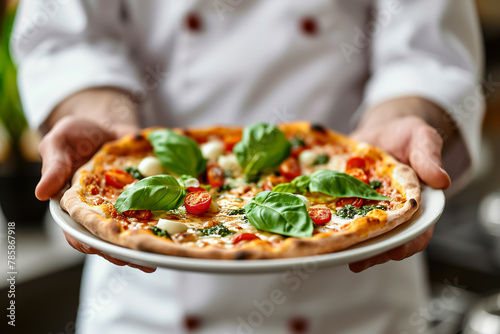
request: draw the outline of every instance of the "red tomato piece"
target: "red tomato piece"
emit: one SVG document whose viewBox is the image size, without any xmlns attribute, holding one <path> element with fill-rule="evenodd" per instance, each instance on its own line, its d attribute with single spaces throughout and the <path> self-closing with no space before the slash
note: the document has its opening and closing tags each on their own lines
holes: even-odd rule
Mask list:
<svg viewBox="0 0 500 334">
<path fill-rule="evenodd" d="M 195 192 L 192 192 L 187 195 L 184 201 L 185 206 L 187 211 L 192 214 L 203 214 L 209 209 L 212 199 L 210 195 L 207 191 L 199 191 Z"/>
<path fill-rule="evenodd" d="M 369 184 L 369 179 L 367 175 L 362 168 L 353 168 L 353 169 L 347 170 L 346 173 L 358 179 L 367 184 Z"/>
<path fill-rule="evenodd" d="M 106 185 L 121 189 L 122 188 L 126 185 L 131 183 L 134 181 L 134 177 L 130 174 L 120 169 L 111 169 L 105 172 L 105 179 Z"/>
<path fill-rule="evenodd" d="M 365 170 L 366 166 L 366 162 L 364 158 L 357 157 L 353 157 L 347 161 L 346 168 L 346 170 L 350 170 L 355 168 L 359 168 L 363 170 Z"/>
<path fill-rule="evenodd" d="M 293 146 L 291 150 L 291 156 L 297 158 L 298 158 L 301 153 L 305 150 L 306 150 L 306 147 L 304 146 Z"/>
<path fill-rule="evenodd" d="M 216 188 L 220 188 L 224 183 L 225 177 L 225 173 L 223 169 L 217 164 L 210 164 L 207 168 L 207 178 L 208 182 L 212 187 Z"/>
<path fill-rule="evenodd" d="M 241 135 L 229 135 L 224 137 L 224 146 L 226 151 L 232 152 L 233 150 L 234 145 L 241 141 Z"/>
<path fill-rule="evenodd" d="M 331 210 L 327 208 L 309 208 L 308 211 L 309 215 L 313 221 L 316 225 L 323 225 L 327 223 L 331 220 L 332 214 L 331 215 Z"/>
<path fill-rule="evenodd" d="M 232 243 L 235 244 L 236 244 L 242 241 L 248 241 L 256 239 L 260 239 L 259 237 L 254 234 L 250 233 L 239 233 L 241 234 L 237 234 L 233 239 Z"/>
<path fill-rule="evenodd" d="M 348 198 L 341 198 L 341 199 L 337 201 L 336 206 L 339 207 L 343 207 L 346 205 L 352 205 L 356 207 L 360 207 L 363 205 L 364 201 L 363 199 L 355 197 L 350 197 Z"/>
<path fill-rule="evenodd" d="M 152 213 L 151 212 L 150 210 L 128 210 L 121 213 L 124 215 L 131 218 L 136 218 L 141 220 L 145 220 L 150 218 Z"/>
<path fill-rule="evenodd" d="M 207 190 L 201 187 L 189 187 L 187 188 L 188 192 L 206 191 Z"/>
<path fill-rule="evenodd" d="M 299 176 L 302 174 L 301 171 L 300 165 L 296 157 L 289 157 L 283 161 L 280 166 L 280 174 L 290 179 L 294 179 L 294 178 Z"/>
</svg>

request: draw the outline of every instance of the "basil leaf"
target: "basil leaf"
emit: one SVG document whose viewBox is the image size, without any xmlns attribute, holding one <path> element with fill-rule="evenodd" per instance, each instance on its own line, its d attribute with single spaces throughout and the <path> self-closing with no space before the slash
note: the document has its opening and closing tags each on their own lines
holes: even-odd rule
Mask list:
<svg viewBox="0 0 500 334">
<path fill-rule="evenodd" d="M 248 203 L 244 207 L 248 221 L 256 228 L 260 230 L 295 237 L 308 237 L 312 236 L 314 226 L 303 200 L 292 194 L 265 191 L 258 194 Z"/>
<path fill-rule="evenodd" d="M 263 123 L 257 123 L 253 125 L 245 127 L 242 137 L 242 141 L 236 144 L 233 149 L 237 159 L 244 170 L 245 174 L 248 179 L 255 179 L 255 177 L 260 171 L 277 166 L 290 155 L 291 145 L 284 135 L 276 126 Z"/>
<path fill-rule="evenodd" d="M 184 175 L 186 174 L 182 175 L 181 176 L 181 177 L 177 179 L 177 180 L 181 186 L 185 187 L 185 181 L 187 181 L 189 179 L 194 178 L 194 177 L 190 175 Z"/>
<path fill-rule="evenodd" d="M 384 196 L 375 191 L 368 185 L 354 177 L 347 174 L 329 170 L 319 170 L 310 175 L 309 192 L 318 192 L 329 195 L 339 197 L 356 197 L 366 199 L 384 201 L 390 200 L 390 198 Z"/>
<path fill-rule="evenodd" d="M 136 179 L 142 180 L 141 179 L 145 178 L 139 171 L 137 168 L 131 167 L 127 167 L 126 166 L 125 171 L 130 174 Z"/>
<path fill-rule="evenodd" d="M 279 184 L 273 188 L 273 192 L 285 193 L 304 194 L 308 189 L 310 181 L 310 177 L 306 175 L 302 175 L 297 177 L 290 183 L 283 183 Z"/>
<path fill-rule="evenodd" d="M 148 135 L 148 139 L 153 147 L 155 155 L 159 158 L 160 162 L 169 170 L 179 175 L 192 175 L 199 176 L 206 168 L 206 161 L 203 157 L 201 151 L 197 142 L 190 138 L 176 133 L 169 129 L 157 130 L 152 132 Z"/>
<path fill-rule="evenodd" d="M 175 178 L 169 175 L 156 175 L 144 179 L 138 182 L 133 186 L 124 191 L 117 199 L 115 205 L 115 209 L 119 212 L 123 212 L 129 210 L 173 210 L 178 208 L 183 205 L 185 196 L 187 195 L 186 189 L 180 185 Z"/>
</svg>

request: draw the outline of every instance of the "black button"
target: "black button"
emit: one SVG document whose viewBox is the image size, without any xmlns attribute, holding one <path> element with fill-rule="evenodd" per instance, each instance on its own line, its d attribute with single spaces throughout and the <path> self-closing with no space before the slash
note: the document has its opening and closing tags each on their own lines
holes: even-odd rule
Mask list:
<svg viewBox="0 0 500 334">
<path fill-rule="evenodd" d="M 200 328 L 201 326 L 201 320 L 199 317 L 191 316 L 186 316 L 184 319 L 184 324 L 185 328 L 189 331 L 194 331 Z"/>
<path fill-rule="evenodd" d="M 304 18 L 303 18 L 300 24 L 301 29 L 306 35 L 310 35 L 312 36 L 317 34 L 318 32 L 318 26 L 317 22 L 314 18 L 310 17 L 306 17 Z"/>
<path fill-rule="evenodd" d="M 201 18 L 198 14 L 194 13 L 190 13 L 186 16 L 185 20 L 185 24 L 188 30 L 195 32 L 201 31 L 202 29 L 202 22 Z"/>
<path fill-rule="evenodd" d="M 299 317 L 295 317 L 297 318 L 292 318 L 289 323 L 289 328 L 291 333 L 296 334 L 306 333 L 308 329 L 308 323 L 307 319 Z"/>
</svg>

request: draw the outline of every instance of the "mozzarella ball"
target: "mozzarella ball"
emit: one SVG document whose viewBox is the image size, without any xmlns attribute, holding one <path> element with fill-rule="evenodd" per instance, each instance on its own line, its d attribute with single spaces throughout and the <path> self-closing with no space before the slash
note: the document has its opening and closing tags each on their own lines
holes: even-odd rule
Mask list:
<svg viewBox="0 0 500 334">
<path fill-rule="evenodd" d="M 171 235 L 175 235 L 173 234 L 184 232 L 188 230 L 188 228 L 186 224 L 180 223 L 176 221 L 165 219 L 159 219 L 159 220 L 156 226 L 161 229 L 168 232 Z"/>
<path fill-rule="evenodd" d="M 158 158 L 156 157 L 147 157 L 143 159 L 142 159 L 137 168 L 140 173 L 144 176 L 147 177 L 156 175 L 164 173 L 163 172 L 163 167 Z"/>
<path fill-rule="evenodd" d="M 318 155 L 310 150 L 304 150 L 299 156 L 299 160 L 300 164 L 306 167 L 314 166 L 313 165 Z"/>
<path fill-rule="evenodd" d="M 218 205 L 216 200 L 214 199 L 212 199 L 210 206 L 208 210 L 208 211 L 212 213 L 216 213 L 220 211 L 220 209 Z"/>
<path fill-rule="evenodd" d="M 219 166 L 226 171 L 230 171 L 233 177 L 235 177 L 242 173 L 242 169 L 235 155 L 233 154 L 229 154 L 231 155 L 225 155 L 219 156 L 218 161 Z"/>
<path fill-rule="evenodd" d="M 220 141 L 216 140 L 218 141 L 210 141 L 201 145 L 200 149 L 204 158 L 210 161 L 217 161 L 217 160 L 224 152 L 224 144 Z"/>
<path fill-rule="evenodd" d="M 199 183 L 198 179 L 194 178 L 188 178 L 184 183 L 185 187 L 188 188 L 193 187 L 195 188 L 200 187 L 200 183 Z"/>
<path fill-rule="evenodd" d="M 310 207 L 310 203 L 309 199 L 302 195 L 297 194 L 296 196 L 303 200 L 306 206 L 306 208 L 309 208 Z"/>
</svg>

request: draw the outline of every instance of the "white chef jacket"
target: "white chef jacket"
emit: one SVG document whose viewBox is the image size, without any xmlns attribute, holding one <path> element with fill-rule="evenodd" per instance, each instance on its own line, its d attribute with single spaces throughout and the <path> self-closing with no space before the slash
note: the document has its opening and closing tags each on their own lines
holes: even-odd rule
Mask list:
<svg viewBox="0 0 500 334">
<path fill-rule="evenodd" d="M 142 103 L 140 113 L 143 125 L 186 126 L 221 124 L 246 124 L 257 121 L 278 122 L 307 119 L 344 132 L 352 130 L 360 113 L 367 107 L 392 98 L 411 95 L 427 98 L 447 110 L 462 134 L 467 152 L 473 162 L 477 160 L 479 131 L 484 103 L 478 84 L 482 63 L 478 25 L 473 0 L 284 0 L 262 1 L 223 0 L 205 1 L 62 0 L 44 1 L 22 1 L 12 38 L 12 51 L 19 65 L 19 85 L 23 104 L 31 126 L 38 127 L 57 104 L 72 93 L 89 87 L 112 86 L 125 89 Z M 421 256 L 415 256 L 407 260 L 378 266 L 360 274 L 351 274 L 345 265 L 294 277 L 285 277 L 285 273 L 262 275 L 216 275 L 188 273 L 162 269 L 149 275 L 127 267 L 116 267 L 97 257 L 89 258 L 85 269 L 77 328 L 79 333 L 368 333 L 418 333 L 423 331 L 426 321 L 419 312 L 428 300 Z M 267 301 L 275 297 L 278 302 L 272 308 Z M 462 152 L 453 158 L 468 157 Z M 119 114 L 119 107 L 109 110 Z"/>
</svg>

